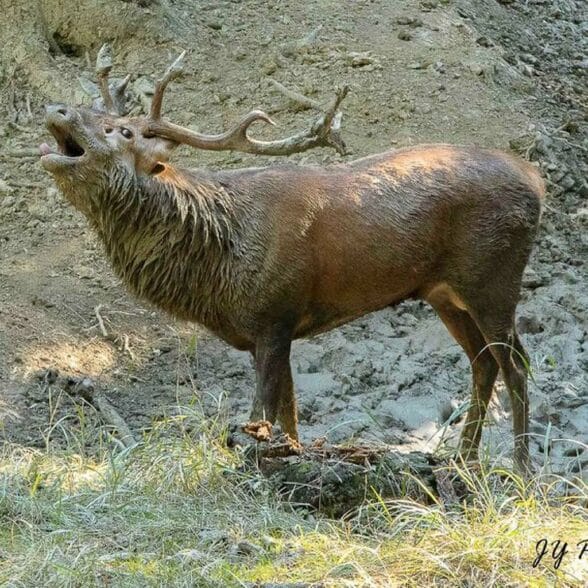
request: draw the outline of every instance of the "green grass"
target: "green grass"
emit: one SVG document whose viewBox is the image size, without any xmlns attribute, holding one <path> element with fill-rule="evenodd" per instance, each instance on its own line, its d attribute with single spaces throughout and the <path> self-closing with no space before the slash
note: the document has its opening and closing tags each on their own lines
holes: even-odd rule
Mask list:
<svg viewBox="0 0 588 588">
<path fill-rule="evenodd" d="M 0 586 L 244 586 L 267 583 L 319 582 L 326 586 L 582 586 L 588 584 L 588 552 L 580 562 L 576 543 L 588 538 L 588 489 L 580 483 L 574 488 L 558 479 L 525 483 L 511 474 L 488 467 L 479 474 L 457 465 L 454 470 L 471 492 L 469 500 L 449 507 L 438 501 L 428 505 L 406 500 L 384 501 L 376 497 L 344 520 L 331 520 L 289 507 L 265 481 L 254 473 L 241 473 L 238 456 L 224 448 L 222 428 L 190 412 L 161 424 L 131 452 L 106 439 L 94 453 L 79 453 L 80 444 L 73 443 L 69 450 L 34 450 L 6 444 L 0 454 Z M 533 569 L 536 542 L 542 538 L 567 540 L 570 548 L 558 571 L 548 555 Z"/>
</svg>

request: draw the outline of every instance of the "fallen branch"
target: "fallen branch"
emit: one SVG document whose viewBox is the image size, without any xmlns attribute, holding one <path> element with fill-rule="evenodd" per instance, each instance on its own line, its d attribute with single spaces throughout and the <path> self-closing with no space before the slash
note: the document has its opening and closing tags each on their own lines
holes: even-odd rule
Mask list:
<svg viewBox="0 0 588 588">
<path fill-rule="evenodd" d="M 123 349 L 130 357 L 134 362 L 135 360 L 135 356 L 133 352 L 130 347 L 128 334 L 124 334 L 123 337 Z"/>
<path fill-rule="evenodd" d="M 17 149 L 5 151 L 0 152 L 0 157 L 15 158 L 39 158 L 40 154 L 38 148 L 24 148 L 22 149 Z"/>
<path fill-rule="evenodd" d="M 105 423 L 113 427 L 118 433 L 121 441 L 125 447 L 129 448 L 135 446 L 137 443 L 130 429 L 116 410 L 103 394 L 95 392 L 92 396 L 91 403 L 100 413 Z"/>
<path fill-rule="evenodd" d="M 9 181 L 9 185 L 14 188 L 45 188 L 46 184 L 42 182 L 22 181 L 14 180 Z"/>
<path fill-rule="evenodd" d="M 100 303 L 99 305 L 94 308 L 94 313 L 96 318 L 98 322 L 98 325 L 102 334 L 105 338 L 108 338 L 108 333 L 105 327 L 103 319 L 100 313 L 102 306 Z"/>
<path fill-rule="evenodd" d="M 74 391 L 97 410 L 105 424 L 110 426 L 117 431 L 119 437 L 122 444 L 127 448 L 131 448 L 138 444 L 131 430 L 124 420 L 103 393 L 96 389 L 93 383 L 88 377 L 77 384 Z"/>
<path fill-rule="evenodd" d="M 321 110 L 321 104 L 315 100 L 307 97 L 302 94 L 287 88 L 279 82 L 269 77 L 269 81 L 272 86 L 290 100 L 305 109 Z"/>
<path fill-rule="evenodd" d="M 8 121 L 7 126 L 19 131 L 20 132 L 30 134 L 36 132 L 36 129 L 18 124 L 14 121 Z"/>
</svg>

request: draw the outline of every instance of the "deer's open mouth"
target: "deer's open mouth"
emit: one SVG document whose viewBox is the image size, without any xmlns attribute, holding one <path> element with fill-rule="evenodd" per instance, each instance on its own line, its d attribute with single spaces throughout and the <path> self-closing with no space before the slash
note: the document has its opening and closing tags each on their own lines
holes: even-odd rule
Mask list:
<svg viewBox="0 0 588 588">
<path fill-rule="evenodd" d="M 74 137 L 72 133 L 60 126 L 53 124 L 48 124 L 48 128 L 56 140 L 56 148 L 53 148 L 46 143 L 40 144 L 40 152 L 42 157 L 49 156 L 59 156 L 71 159 L 75 159 L 79 158 L 85 154 L 85 150 Z"/>
</svg>

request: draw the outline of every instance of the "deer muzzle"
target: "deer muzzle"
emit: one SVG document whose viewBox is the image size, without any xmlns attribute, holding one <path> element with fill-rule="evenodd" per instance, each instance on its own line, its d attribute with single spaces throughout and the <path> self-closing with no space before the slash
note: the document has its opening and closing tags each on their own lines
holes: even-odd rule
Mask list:
<svg viewBox="0 0 588 588">
<path fill-rule="evenodd" d="M 47 171 L 55 172 L 76 164 L 85 156 L 86 150 L 79 113 L 74 109 L 61 105 L 48 105 L 46 109 L 46 126 L 56 141 L 56 146 L 52 147 L 47 143 L 42 143 L 39 148 L 41 156 L 41 163 Z"/>
</svg>

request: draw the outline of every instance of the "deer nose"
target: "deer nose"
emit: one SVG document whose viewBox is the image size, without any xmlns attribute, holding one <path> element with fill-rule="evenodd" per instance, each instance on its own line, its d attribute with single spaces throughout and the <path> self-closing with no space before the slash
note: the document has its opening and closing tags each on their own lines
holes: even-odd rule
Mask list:
<svg viewBox="0 0 588 588">
<path fill-rule="evenodd" d="M 69 118 L 70 112 L 68 108 L 64 105 L 60 104 L 51 104 L 46 106 L 45 111 L 46 109 L 46 114 L 55 117 L 62 117 L 66 119 Z"/>
</svg>

